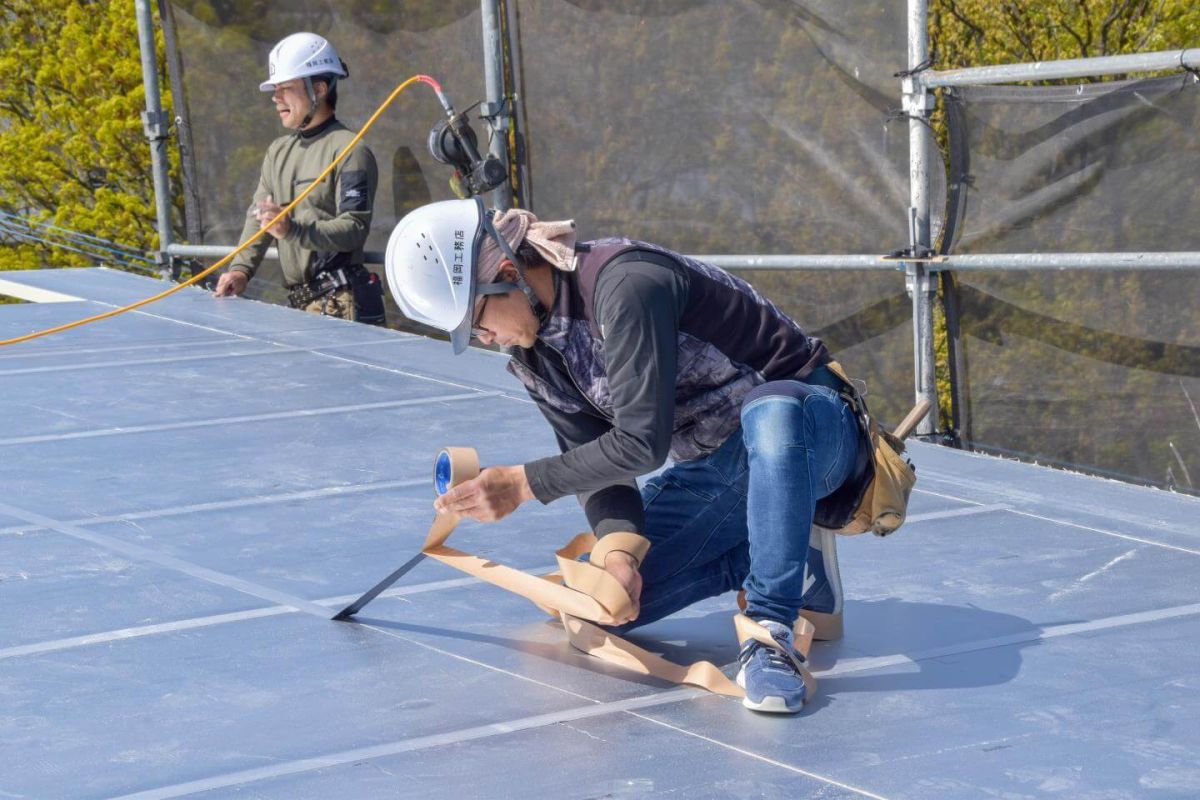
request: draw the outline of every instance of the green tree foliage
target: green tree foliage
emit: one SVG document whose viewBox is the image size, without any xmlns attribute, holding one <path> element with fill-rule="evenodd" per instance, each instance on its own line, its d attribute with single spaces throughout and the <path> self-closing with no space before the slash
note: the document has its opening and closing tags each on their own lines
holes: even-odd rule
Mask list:
<svg viewBox="0 0 1200 800">
<path fill-rule="evenodd" d="M 0 0 L 0 121 L 0 210 L 68 228 L 146 251 L 158 248 L 150 157 L 140 118 L 145 105 L 134 4 L 128 0 Z M 88 257 L 59 248 L 7 241 L 0 234 L 0 269 L 75 266 L 92 264 Z M 172 175 L 178 168 L 176 151 L 170 149 Z M 165 73 L 159 32 L 159 71 Z M 170 95 L 164 88 L 163 105 L 170 108 Z"/>
<path fill-rule="evenodd" d="M 932 0 L 930 6 L 930 42 L 939 57 L 938 68 L 949 68 L 1115 55 L 1193 47 L 1200 41 L 1200 7 L 1192 0 L 1045 0 L 1036 2 L 1005 0 Z"/>
</svg>

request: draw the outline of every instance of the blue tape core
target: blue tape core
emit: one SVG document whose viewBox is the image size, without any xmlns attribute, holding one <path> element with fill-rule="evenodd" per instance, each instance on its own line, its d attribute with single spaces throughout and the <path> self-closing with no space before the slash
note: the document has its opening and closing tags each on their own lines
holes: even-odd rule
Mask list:
<svg viewBox="0 0 1200 800">
<path fill-rule="evenodd" d="M 434 478 L 435 490 L 438 495 L 443 495 L 450 489 L 452 468 L 450 456 L 448 452 L 442 451 L 438 456 L 435 462 Z"/>
</svg>

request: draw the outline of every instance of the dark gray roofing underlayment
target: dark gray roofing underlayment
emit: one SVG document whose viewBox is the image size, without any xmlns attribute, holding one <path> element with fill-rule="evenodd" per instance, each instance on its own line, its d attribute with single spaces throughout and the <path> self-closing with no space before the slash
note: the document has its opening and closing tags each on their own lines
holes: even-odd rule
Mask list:
<svg viewBox="0 0 1200 800">
<path fill-rule="evenodd" d="M 429 560 L 348 624 L 325 619 L 417 551 L 432 517 L 431 460 L 442 445 L 474 445 L 485 463 L 517 463 L 554 451 L 551 433 L 496 354 L 473 351 L 456 360 L 442 343 L 190 289 L 139 311 L 0 352 L 0 798 L 321 798 L 546 797 L 1095 798 L 1200 797 L 1200 581 L 1199 499 L 917 443 L 911 449 L 920 477 L 907 526 L 893 537 L 840 539 L 847 603 L 845 640 L 813 648 L 819 695 L 798 718 L 756 716 L 731 699 L 639 678 L 575 652 L 532 604 Z M 162 284 L 126 273 L 92 269 L 4 273 L 4 293 L 73 300 L 0 306 L 0 339 L 68 321 L 151 295 Z M 569 498 L 545 507 L 533 503 L 496 525 L 463 524 L 452 544 L 523 569 L 550 569 L 553 551 L 586 524 Z M 632 637 L 676 660 L 735 661 L 732 596 L 705 601 Z"/>
</svg>

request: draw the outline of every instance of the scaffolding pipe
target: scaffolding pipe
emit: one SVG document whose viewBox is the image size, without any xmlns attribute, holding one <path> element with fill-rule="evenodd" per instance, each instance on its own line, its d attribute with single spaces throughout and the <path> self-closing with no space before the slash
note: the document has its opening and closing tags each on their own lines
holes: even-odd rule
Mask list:
<svg viewBox="0 0 1200 800">
<path fill-rule="evenodd" d="M 927 120 L 933 106 L 932 92 L 912 77 L 919 74 L 928 60 L 928 43 L 927 26 L 928 0 L 908 0 L 908 71 L 903 84 L 905 110 L 908 118 L 910 154 L 910 243 L 912 255 L 923 256 L 931 252 L 930 197 L 930 166 L 928 157 L 933 148 L 933 134 Z M 911 261 L 906 266 L 906 280 L 912 299 L 914 374 L 914 402 L 929 401 L 930 410 L 914 429 L 917 436 L 934 434 L 938 405 L 936 388 L 933 313 L 934 280 L 932 271 L 922 261 Z"/>
<path fill-rule="evenodd" d="M 1187 271 L 1200 269 L 1200 252 L 1099 252 L 1087 253 L 1067 252 L 949 255 L 924 263 L 928 272 L 952 271 L 975 272 L 1002 270 L 1011 271 Z M 838 270 L 903 271 L 906 263 L 893 258 L 866 254 L 844 255 L 748 255 L 696 255 L 692 257 L 725 269 L 786 270 Z"/>
<path fill-rule="evenodd" d="M 1089 270 L 1122 271 L 1194 270 L 1200 268 L 1200 252 L 1095 252 L 1091 253 L 1026 253 L 1004 254 L 971 254 L 948 256 L 945 262 L 930 265 L 938 270 L 972 271 L 1010 270 L 1027 271 L 1085 271 Z"/>
<path fill-rule="evenodd" d="M 1092 77 L 1121 74 L 1186 69 L 1200 69 L 1200 48 L 1139 54 L 1061 60 L 924 72 L 918 76 L 918 81 L 928 88 L 1053 80 Z"/>
<path fill-rule="evenodd" d="M 512 167 L 511 173 L 517 176 L 516 185 L 513 189 L 514 202 L 525 209 L 534 210 L 531 176 L 529 165 L 527 129 L 528 125 L 528 112 L 521 95 L 521 83 L 523 74 L 519 11 L 517 2 L 507 0 L 502 4 L 506 15 L 505 37 L 504 44 L 507 48 L 508 62 L 505 76 L 512 83 L 509 87 L 510 111 L 509 123 L 512 128 L 510 138 L 513 144 L 510 155 L 516 162 Z"/>
<path fill-rule="evenodd" d="M 220 259 L 236 250 L 236 246 L 218 245 L 197 245 L 171 244 L 167 249 L 169 254 L 175 257 Z M 263 257 L 267 260 L 278 260 L 278 249 L 270 246 Z M 379 252 L 366 254 L 370 256 L 377 256 L 381 259 L 383 254 Z M 381 260 L 370 263 L 382 263 Z"/>
<path fill-rule="evenodd" d="M 845 255 L 758 255 L 736 254 L 702 254 L 689 256 L 698 260 L 726 269 L 771 270 L 880 270 L 896 272 L 903 272 L 905 264 L 892 260 L 886 260 L 878 255 L 865 254 Z"/>
<path fill-rule="evenodd" d="M 180 158 L 180 171 L 183 199 L 184 233 L 189 241 L 199 244 L 203 242 L 202 201 L 200 195 L 189 113 L 186 99 L 183 64 L 180 52 L 171 0 L 158 0 L 159 17 L 164 37 L 167 79 L 171 90 L 174 114 L 173 122 Z"/>
<path fill-rule="evenodd" d="M 504 168 L 506 176 L 510 174 L 507 143 L 510 112 L 506 99 L 500 1 L 498 0 L 481 0 L 486 101 L 480 114 L 490 123 L 488 152 L 500 161 Z M 503 210 L 511 207 L 513 198 L 511 181 L 507 180 L 491 192 L 491 204 L 494 208 Z"/>
<path fill-rule="evenodd" d="M 172 241 L 171 218 L 171 201 L 168 171 L 167 144 L 169 126 L 167 113 L 162 108 L 160 93 L 152 11 L 148 0 L 135 0 L 143 80 L 146 99 L 146 109 L 142 115 L 144 131 L 150 146 L 152 172 L 159 246 L 155 260 L 160 271 L 165 278 L 170 276 L 168 249 Z"/>
<path fill-rule="evenodd" d="M 925 265 L 930 272 L 951 270 L 964 272 L 1005 270 L 1012 271 L 1158 271 L 1163 270 L 1186 271 L 1200 269 L 1200 252 L 1111 252 L 1107 253 L 1027 253 L 960 255 L 948 256 Z M 766 270 L 789 270 L 874 271 L 903 272 L 906 263 L 872 254 L 792 255 L 701 254 L 691 257 L 725 269 Z M 170 244 L 167 249 L 170 256 L 196 258 L 221 258 L 234 250 L 234 246 Z M 384 263 L 384 251 L 365 251 L 365 263 L 379 265 Z M 267 249 L 265 259 L 278 260 L 277 248 Z"/>
</svg>

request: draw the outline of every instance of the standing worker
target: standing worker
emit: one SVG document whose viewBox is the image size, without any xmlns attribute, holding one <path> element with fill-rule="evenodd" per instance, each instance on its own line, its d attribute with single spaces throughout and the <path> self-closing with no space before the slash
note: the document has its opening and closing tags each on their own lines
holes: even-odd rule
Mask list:
<svg viewBox="0 0 1200 800">
<path fill-rule="evenodd" d="M 636 609 L 616 632 L 655 621 L 705 598 L 744 588 L 747 616 L 768 630 L 778 649 L 751 637 L 741 642 L 739 682 L 747 693 L 743 704 L 760 711 L 794 713 L 806 699 L 803 658 L 794 652 L 793 625 L 799 613 L 815 622 L 819 639 L 841 636 L 842 597 L 832 530 L 845 526 L 871 480 L 867 431 L 842 393 L 848 388 L 830 367 L 829 351 L 744 281 L 710 265 L 650 244 L 617 237 L 577 244 L 573 222 L 540 222 L 527 211 L 490 212 L 476 199 L 429 204 L 405 216 L 390 237 L 387 261 L 389 284 L 404 314 L 450 333 L 455 352 L 465 350 L 470 338 L 511 349 L 510 370 L 520 379 L 554 430 L 562 453 L 520 465 L 489 468 L 438 498 L 437 510 L 488 521 L 501 519 L 529 499 L 545 503 L 575 493 L 597 537 L 617 532 L 638 533 L 636 552 L 611 551 L 602 566 L 628 591 Z M 661 467 L 670 455 L 673 465 L 637 490 L 635 479 Z"/>
<path fill-rule="evenodd" d="M 269 228 L 268 233 L 240 254 L 217 283 L 216 296 L 240 295 L 257 270 L 274 237 L 292 308 L 382 326 L 385 321 L 381 282 L 365 268 L 363 250 L 369 234 L 378 175 L 376 160 L 368 147 L 360 142 L 327 178 L 293 212 Z M 348 77 L 348 69 L 329 42 L 317 34 L 302 32 L 285 37 L 270 51 L 268 80 L 260 84 L 260 91 L 270 92 L 282 125 L 291 132 L 275 140 L 267 149 L 258 185 L 242 236 L 244 242 L 269 223 L 337 157 L 356 135 L 335 117 L 338 79 Z"/>
</svg>

